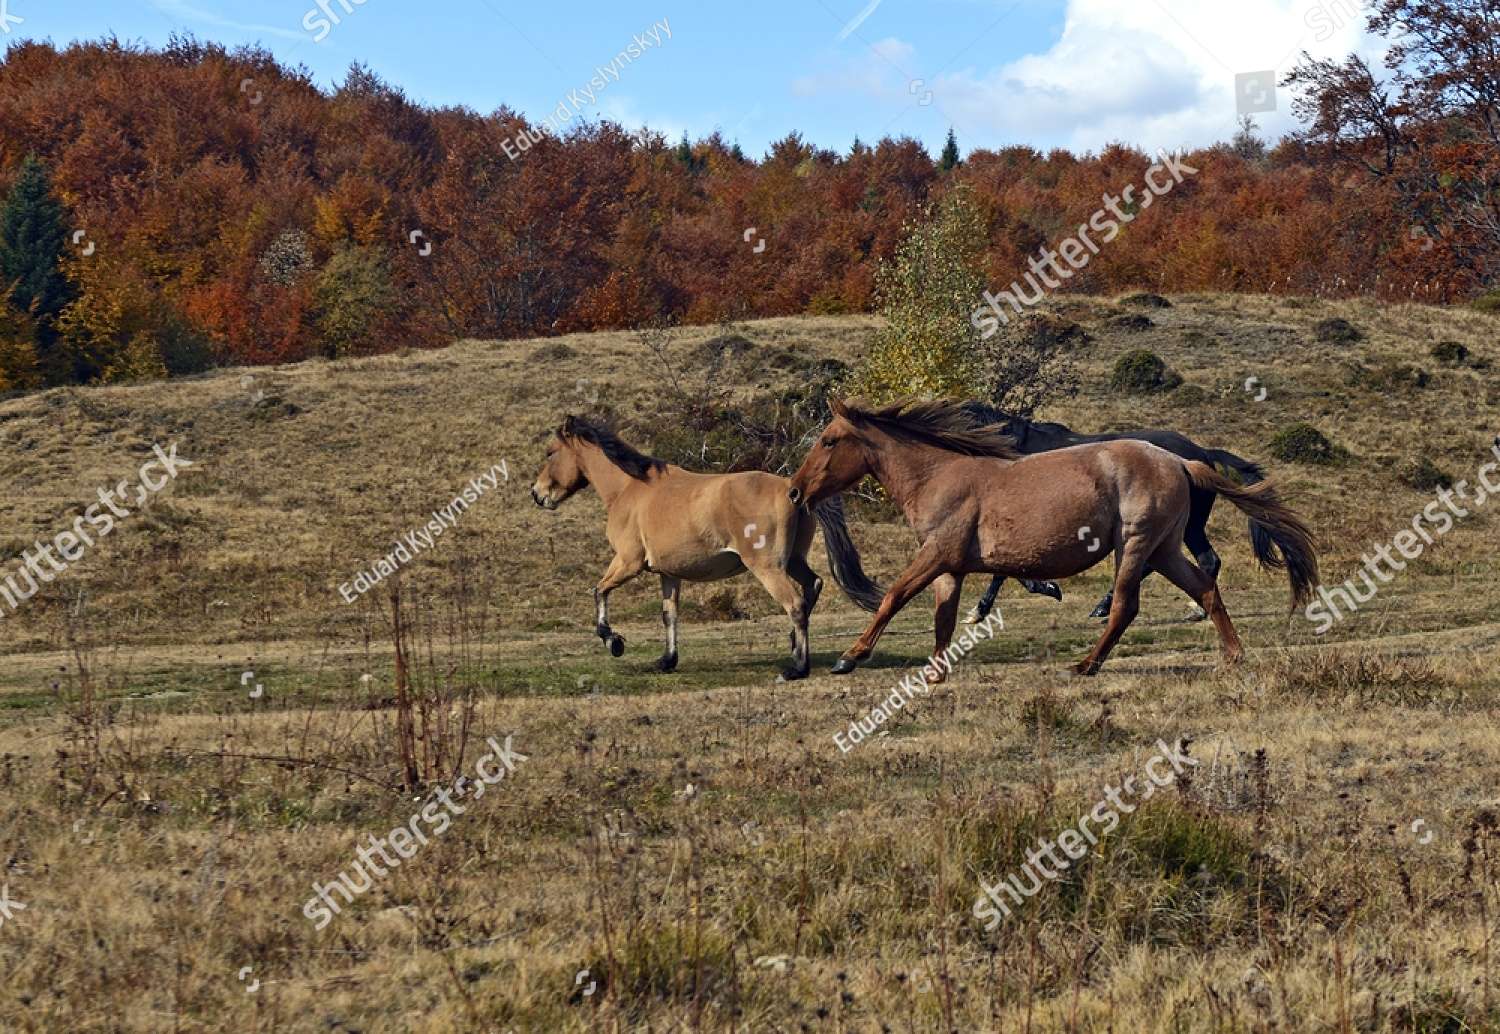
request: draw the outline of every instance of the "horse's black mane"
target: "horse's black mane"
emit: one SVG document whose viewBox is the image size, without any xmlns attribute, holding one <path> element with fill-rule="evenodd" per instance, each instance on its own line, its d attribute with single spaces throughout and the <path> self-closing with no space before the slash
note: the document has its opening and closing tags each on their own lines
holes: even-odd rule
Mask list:
<svg viewBox="0 0 1500 1034">
<path fill-rule="evenodd" d="M 1020 459 L 1014 440 L 995 427 L 976 424 L 967 406 L 954 399 L 934 400 L 902 400 L 880 408 L 873 408 L 853 399 L 844 404 L 850 415 L 858 422 L 869 422 L 898 437 L 931 445 L 968 456 L 990 456 L 1007 459 Z"/>
<path fill-rule="evenodd" d="M 597 446 L 609 460 L 632 477 L 644 481 L 650 473 L 664 471 L 667 466 L 666 461 L 644 454 L 627 443 L 605 422 L 586 417 L 568 416 L 561 431 L 564 436 L 572 436 Z"/>
</svg>

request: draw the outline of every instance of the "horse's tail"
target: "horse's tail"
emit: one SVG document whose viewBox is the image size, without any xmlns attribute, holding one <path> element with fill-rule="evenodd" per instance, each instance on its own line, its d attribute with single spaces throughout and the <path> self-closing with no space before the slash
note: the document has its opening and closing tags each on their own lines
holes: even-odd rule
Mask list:
<svg viewBox="0 0 1500 1034">
<path fill-rule="evenodd" d="M 1272 537 L 1266 527 L 1252 517 L 1249 521 L 1249 532 L 1255 557 L 1266 569 L 1282 569 L 1286 562 L 1277 551 Z M 1248 486 L 1262 483 L 1266 477 L 1264 470 L 1257 464 L 1224 450 L 1208 448 L 1207 452 L 1213 463 L 1229 468 L 1238 474 L 1242 483 Z"/>
<path fill-rule="evenodd" d="M 1283 563 L 1271 563 L 1257 551 L 1262 566 L 1268 569 L 1284 566 L 1287 570 L 1292 596 L 1292 611 L 1296 610 L 1309 600 L 1318 579 L 1318 566 L 1315 541 L 1310 530 L 1300 517 L 1282 502 L 1274 485 L 1267 480 L 1241 487 L 1206 464 L 1196 461 L 1185 461 L 1187 476 L 1196 487 L 1213 491 L 1227 498 L 1256 524 L 1264 528 L 1268 541 L 1280 550 Z"/>
<path fill-rule="evenodd" d="M 836 495 L 814 506 L 814 513 L 822 531 L 832 576 L 849 599 L 865 611 L 876 612 L 886 592 L 863 571 L 859 554 L 849 535 L 845 519 L 841 496 Z"/>
</svg>

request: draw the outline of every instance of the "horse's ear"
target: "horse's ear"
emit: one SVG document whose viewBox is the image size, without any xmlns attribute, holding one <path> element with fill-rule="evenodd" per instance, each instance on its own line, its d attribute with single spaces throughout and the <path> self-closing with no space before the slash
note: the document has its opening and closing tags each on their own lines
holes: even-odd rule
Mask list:
<svg viewBox="0 0 1500 1034">
<path fill-rule="evenodd" d="M 852 416 L 845 402 L 837 399 L 832 399 L 830 402 L 830 408 L 834 415 L 841 418 L 852 421 Z"/>
<path fill-rule="evenodd" d="M 572 415 L 565 415 L 563 422 L 558 431 L 559 437 L 568 437 L 574 435 L 576 426 L 576 418 Z"/>
</svg>

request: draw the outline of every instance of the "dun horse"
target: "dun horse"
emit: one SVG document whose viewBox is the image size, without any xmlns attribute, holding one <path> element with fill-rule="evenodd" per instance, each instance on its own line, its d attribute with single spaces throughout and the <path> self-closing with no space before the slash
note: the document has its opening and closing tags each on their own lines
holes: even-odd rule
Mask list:
<svg viewBox="0 0 1500 1034">
<path fill-rule="evenodd" d="M 980 425 L 997 425 L 1000 432 L 1012 438 L 1017 452 L 1028 455 L 1079 445 L 1128 439 L 1149 442 L 1181 458 L 1234 469 L 1245 485 L 1260 483 L 1266 476 L 1258 465 L 1225 450 L 1204 448 L 1183 434 L 1167 430 L 1149 429 L 1100 434 L 1084 434 L 1057 423 L 1033 421 L 978 402 L 965 403 L 964 408 Z M 1221 563 L 1205 532 L 1217 494 L 1196 488 L 1190 493 L 1192 506 L 1183 541 L 1208 576 L 1216 579 Z M 1262 567 L 1273 570 L 1285 565 L 1265 531 L 1252 517 L 1249 526 L 1253 550 Z M 1005 576 L 995 576 L 966 620 L 971 624 L 982 620 L 989 614 Z M 1054 583 L 1025 581 L 1027 590 L 1062 598 Z M 1107 592 L 1088 616 L 1106 618 L 1111 608 L 1112 594 Z"/>
<path fill-rule="evenodd" d="M 979 428 L 956 402 L 922 402 L 872 409 L 834 402 L 834 415 L 791 480 L 790 500 L 813 507 L 869 475 L 878 479 L 917 533 L 921 545 L 914 559 L 889 588 L 868 628 L 834 665 L 836 675 L 850 672 L 869 656 L 893 615 L 930 583 L 935 587 L 935 657 L 948 647 L 956 622 L 962 579 L 973 572 L 1053 579 L 1081 573 L 1113 551 L 1116 563 L 1113 601 L 1105 631 L 1093 651 L 1072 669 L 1082 675 L 1094 675 L 1138 612 L 1140 583 L 1149 566 L 1188 594 L 1213 620 L 1226 662 L 1238 662 L 1244 653 L 1214 580 L 1181 552 L 1194 489 L 1221 494 L 1263 526 L 1286 559 L 1295 610 L 1310 594 L 1318 573 L 1310 532 L 1267 482 L 1248 487 L 1236 485 L 1202 462 L 1186 461 L 1152 445 L 1129 440 L 1077 446 L 1022 458 L 995 427 Z"/>
<path fill-rule="evenodd" d="M 813 519 L 787 499 L 788 480 L 763 472 L 711 475 L 691 472 L 638 452 L 603 425 L 570 415 L 549 443 L 546 458 L 530 494 L 537 504 L 551 511 L 586 485 L 593 485 L 607 509 L 606 535 L 616 554 L 595 589 L 596 632 L 617 658 L 624 652 L 624 640 L 608 623 L 608 596 L 615 589 L 645 571 L 660 574 L 667 648 L 656 664 L 659 671 L 672 671 L 677 663 L 677 615 L 681 581 L 717 581 L 749 570 L 786 611 L 792 622 L 792 666 L 782 673 L 787 680 L 804 678 L 809 670 L 808 619 L 824 585 L 805 561 L 814 532 Z M 812 511 L 823 532 L 832 574 L 854 603 L 873 612 L 883 595 L 865 574 L 846 528 L 840 500 L 831 492 Z"/>
</svg>

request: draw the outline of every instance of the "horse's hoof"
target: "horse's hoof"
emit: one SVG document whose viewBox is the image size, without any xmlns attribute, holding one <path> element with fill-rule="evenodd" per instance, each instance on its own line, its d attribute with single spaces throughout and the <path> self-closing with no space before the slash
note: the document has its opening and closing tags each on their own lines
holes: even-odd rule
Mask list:
<svg viewBox="0 0 1500 1034">
<path fill-rule="evenodd" d="M 1089 618 L 1103 619 L 1108 617 L 1111 608 L 1111 604 L 1101 601 L 1088 615 Z"/>
<path fill-rule="evenodd" d="M 1084 661 L 1074 665 L 1068 670 L 1073 676 L 1080 677 L 1092 677 L 1096 675 L 1099 670 L 1100 665 Z"/>
<path fill-rule="evenodd" d="M 1206 620 L 1208 616 L 1207 612 L 1201 606 L 1193 605 L 1190 609 L 1189 616 L 1189 620 L 1195 622 Z"/>
<path fill-rule="evenodd" d="M 980 624 L 988 615 L 990 609 L 975 605 L 964 618 L 964 623 L 968 625 Z"/>
<path fill-rule="evenodd" d="M 1044 582 L 1041 594 L 1050 597 L 1059 602 L 1063 601 L 1063 594 L 1059 585 L 1055 582 Z"/>
<path fill-rule="evenodd" d="M 608 647 L 612 656 L 617 658 L 623 655 L 625 648 L 625 642 L 624 637 L 617 633 L 611 635 L 608 641 Z"/>
<path fill-rule="evenodd" d="M 845 657 L 840 657 L 830 669 L 832 674 L 841 675 L 851 673 L 857 669 L 857 662 Z"/>
<path fill-rule="evenodd" d="M 662 673 L 670 673 L 676 669 L 678 662 L 678 656 L 674 653 L 661 656 L 655 663 L 655 670 Z"/>
<path fill-rule="evenodd" d="M 797 681 L 806 678 L 809 673 L 808 669 L 802 669 L 788 668 L 783 670 L 780 676 L 780 681 L 787 682 Z"/>
</svg>

